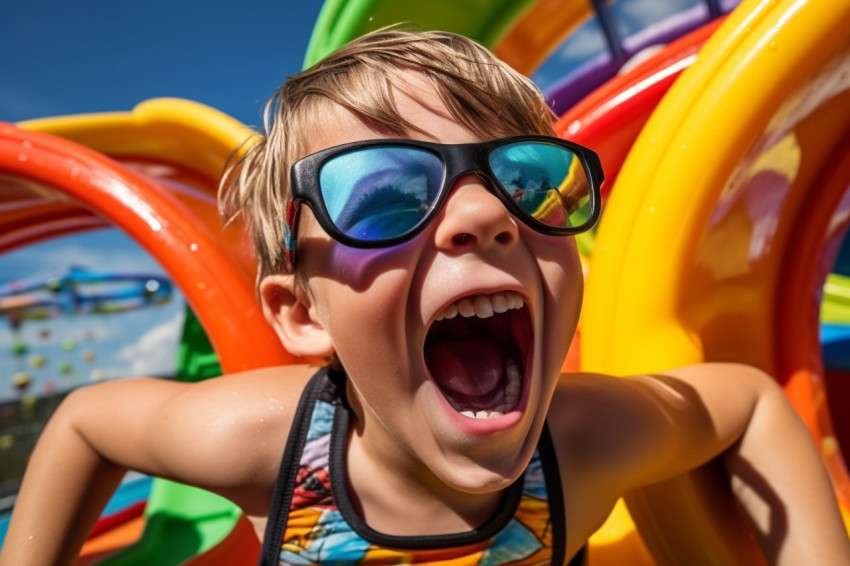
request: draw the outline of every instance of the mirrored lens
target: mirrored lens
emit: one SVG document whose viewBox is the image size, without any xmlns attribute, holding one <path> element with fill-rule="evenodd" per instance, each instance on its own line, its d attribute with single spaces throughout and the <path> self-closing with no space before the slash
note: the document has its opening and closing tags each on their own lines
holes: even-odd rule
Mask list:
<svg viewBox="0 0 850 566">
<path fill-rule="evenodd" d="M 589 182 L 579 157 L 575 153 L 564 147 L 543 142 L 517 142 L 496 148 L 489 154 L 489 164 L 495 177 L 512 200 L 535 221 L 550 227 L 563 228 L 583 228 L 591 217 L 591 200 Z"/>
<path fill-rule="evenodd" d="M 380 241 L 400 236 L 413 230 L 420 224 L 433 205 L 443 181 L 444 169 L 439 156 L 422 148 L 373 146 L 347 152 L 333 157 L 322 166 L 319 177 L 322 197 L 330 218 L 338 229 L 352 238 L 367 241 Z"/>
</svg>

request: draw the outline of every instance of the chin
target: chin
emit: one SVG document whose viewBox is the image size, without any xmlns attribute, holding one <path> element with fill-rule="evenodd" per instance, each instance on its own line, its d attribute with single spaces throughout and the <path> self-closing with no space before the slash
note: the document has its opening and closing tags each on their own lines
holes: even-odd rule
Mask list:
<svg viewBox="0 0 850 566">
<path fill-rule="evenodd" d="M 438 477 L 443 483 L 456 491 L 473 495 L 480 495 L 496 493 L 506 489 L 520 478 L 528 463 L 525 458 L 502 459 L 497 462 L 483 462 L 466 459 L 450 462 L 445 473 L 437 473 Z"/>
</svg>

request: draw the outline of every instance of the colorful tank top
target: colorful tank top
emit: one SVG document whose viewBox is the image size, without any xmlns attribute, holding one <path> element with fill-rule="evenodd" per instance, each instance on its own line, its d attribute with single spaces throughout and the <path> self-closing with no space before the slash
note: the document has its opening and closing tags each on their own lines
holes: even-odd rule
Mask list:
<svg viewBox="0 0 850 566">
<path fill-rule="evenodd" d="M 506 491 L 499 509 L 484 525 L 464 533 L 415 537 L 386 535 L 372 529 L 361 520 L 349 497 L 344 464 L 350 413 L 345 401 L 345 374 L 324 369 L 313 376 L 302 394 L 284 454 L 270 509 L 260 562 L 260 566 L 310 565 L 437 564 L 443 566 L 495 566 L 545 564 L 564 564 L 565 526 L 562 495 L 557 465 L 548 429 L 544 431 L 534 456 L 523 476 Z M 583 550 L 570 562 L 571 566 L 585 563 Z"/>
</svg>

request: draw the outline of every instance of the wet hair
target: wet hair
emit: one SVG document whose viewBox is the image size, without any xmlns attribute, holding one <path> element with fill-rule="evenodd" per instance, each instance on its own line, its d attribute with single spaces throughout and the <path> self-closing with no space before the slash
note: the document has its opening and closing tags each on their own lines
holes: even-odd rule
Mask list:
<svg viewBox="0 0 850 566">
<path fill-rule="evenodd" d="M 289 171 L 292 164 L 305 155 L 309 133 L 321 126 L 323 110 L 331 102 L 351 110 L 376 129 L 401 137 L 420 130 L 401 116 L 394 104 L 391 87 L 405 84 L 404 75 L 412 71 L 420 74 L 437 92 L 453 118 L 467 129 L 484 139 L 523 134 L 553 135 L 553 116 L 538 88 L 528 79 L 499 60 L 486 48 L 463 36 L 441 31 L 406 31 L 395 28 L 385 28 L 355 39 L 310 68 L 290 77 L 267 102 L 264 115 L 264 132 L 248 142 L 253 144 L 226 171 L 219 190 L 219 206 L 223 219 L 228 223 L 242 217 L 251 236 L 258 264 L 257 282 L 284 269 L 284 248 L 283 229 L 289 196 Z"/>
</svg>

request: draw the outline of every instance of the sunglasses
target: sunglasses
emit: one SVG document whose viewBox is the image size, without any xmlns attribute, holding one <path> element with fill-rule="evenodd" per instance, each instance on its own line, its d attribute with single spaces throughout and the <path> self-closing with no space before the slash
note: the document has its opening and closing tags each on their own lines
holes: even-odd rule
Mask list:
<svg viewBox="0 0 850 566">
<path fill-rule="evenodd" d="M 457 178 L 469 172 L 479 175 L 514 216 L 533 229 L 546 235 L 573 235 L 589 230 L 598 219 L 601 207 L 600 189 L 604 177 L 598 156 L 591 149 L 557 138 L 535 135 L 525 135 L 467 144 L 442 144 L 402 139 L 368 140 L 332 147 L 305 157 L 294 164 L 291 170 L 292 199 L 288 206 L 285 233 L 288 267 L 294 264 L 295 236 L 300 205 L 307 204 L 327 234 L 340 243 L 357 248 L 376 248 L 397 245 L 418 235 L 436 217 Z"/>
</svg>

